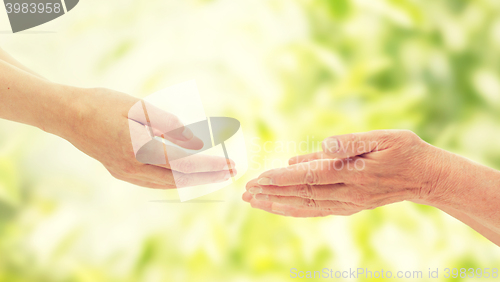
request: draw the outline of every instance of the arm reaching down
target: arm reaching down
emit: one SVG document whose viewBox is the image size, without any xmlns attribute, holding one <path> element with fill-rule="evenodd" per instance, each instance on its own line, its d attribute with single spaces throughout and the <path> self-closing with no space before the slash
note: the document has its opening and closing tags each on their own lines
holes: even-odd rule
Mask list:
<svg viewBox="0 0 500 282">
<path fill-rule="evenodd" d="M 144 102 L 132 96 L 107 89 L 98 88 L 86 89 L 62 85 L 48 81 L 20 64 L 1 50 L 0 55 L 0 118 L 6 119 L 34 126 L 66 139 L 83 152 L 101 162 L 114 177 L 140 186 L 163 189 L 184 187 L 219 182 L 229 179 L 231 175 L 230 170 L 234 163 L 224 158 L 196 155 L 188 156 L 176 161 L 176 168 L 172 168 L 164 152 L 150 152 L 148 158 L 163 158 L 163 162 L 149 164 L 138 161 L 131 138 L 132 133 L 143 145 L 156 136 L 163 137 L 182 147 L 190 149 L 200 149 L 204 144 L 173 115 L 148 105 L 151 114 L 161 121 L 158 126 L 150 131 L 154 136 L 148 135 L 147 126 L 148 122 L 144 117 Z"/>
</svg>

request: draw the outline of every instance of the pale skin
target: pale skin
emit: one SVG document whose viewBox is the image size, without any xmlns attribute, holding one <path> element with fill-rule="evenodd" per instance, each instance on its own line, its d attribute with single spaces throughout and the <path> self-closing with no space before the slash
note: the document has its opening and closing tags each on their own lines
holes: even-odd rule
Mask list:
<svg viewBox="0 0 500 282">
<path fill-rule="evenodd" d="M 355 213 L 402 201 L 408 201 L 435 207 L 447 213 L 473 228 L 494 243 L 500 246 L 500 172 L 426 143 L 411 131 L 401 130 L 381 130 L 329 137 L 322 142 L 323 151 L 291 158 L 288 167 L 266 171 L 247 184 L 243 199 L 254 207 L 274 214 L 295 217 L 316 217 L 334 215 L 351 215 Z"/>
<path fill-rule="evenodd" d="M 154 136 L 162 137 L 184 148 L 197 150 L 203 147 L 203 142 L 184 126 L 176 116 L 147 105 L 149 117 L 145 118 L 144 111 L 146 103 L 130 95 L 103 88 L 79 88 L 51 82 L 19 63 L 4 51 L 0 49 L 0 118 L 18 122 L 37 127 L 45 131 L 62 137 L 86 154 L 102 163 L 112 176 L 118 179 L 148 188 L 167 189 L 178 188 L 225 181 L 236 173 L 234 161 L 222 158 L 197 154 L 178 159 L 174 168 L 169 162 L 165 152 L 159 155 L 143 150 L 140 154 L 146 154 L 146 160 L 160 158 L 164 161 L 139 162 L 136 157 L 139 148 L 151 141 Z M 156 123 L 147 126 L 150 118 L 155 118 Z M 168 150 L 175 153 L 179 152 Z"/>
</svg>

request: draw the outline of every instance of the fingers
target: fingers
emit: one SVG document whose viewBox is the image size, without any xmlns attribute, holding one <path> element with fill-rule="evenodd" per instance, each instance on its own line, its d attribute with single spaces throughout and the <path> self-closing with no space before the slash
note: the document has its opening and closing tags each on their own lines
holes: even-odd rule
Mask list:
<svg viewBox="0 0 500 282">
<path fill-rule="evenodd" d="M 235 163 L 233 160 L 220 157 L 200 154 L 195 154 L 186 157 L 169 162 L 169 166 L 172 170 L 184 173 L 208 172 L 212 172 L 226 170 L 230 170 L 235 168 Z"/>
<path fill-rule="evenodd" d="M 313 209 L 317 210 L 338 211 L 343 211 L 362 210 L 363 208 L 353 203 L 339 201 L 329 200 L 320 200 L 304 198 L 296 197 L 281 196 L 261 194 L 255 195 L 255 199 L 261 201 L 268 201 L 296 207 L 302 209 Z"/>
<path fill-rule="evenodd" d="M 322 143 L 323 152 L 330 157 L 343 159 L 352 157 L 372 152 L 386 149 L 390 143 L 391 135 L 394 131 L 388 130 L 377 130 L 373 131 L 334 136 L 326 138 Z"/>
<path fill-rule="evenodd" d="M 224 158 L 219 156 L 208 155 L 204 154 L 190 154 L 183 150 L 172 146 L 165 146 L 166 153 L 168 158 L 168 167 L 176 171 L 187 173 L 202 172 L 217 171 L 226 170 L 230 169 L 235 168 L 236 164 L 233 160 Z"/>
<path fill-rule="evenodd" d="M 221 157 L 202 154 L 190 154 L 183 150 L 177 147 L 166 145 L 157 140 L 153 140 L 142 146 L 136 154 L 136 159 L 140 162 L 146 164 L 154 165 L 170 169 L 184 173 L 191 173 L 217 171 L 227 170 L 235 168 L 235 164 L 233 160 L 228 159 Z"/>
<path fill-rule="evenodd" d="M 128 118 L 142 124 L 150 127 L 152 136 L 159 136 L 167 132 L 172 132 L 172 136 L 180 140 L 189 140 L 194 136 L 188 128 L 184 133 L 184 126 L 180 120 L 176 116 L 165 111 L 163 111 L 149 103 L 145 102 L 144 100 L 140 100 L 131 107 L 128 114 Z"/>
<path fill-rule="evenodd" d="M 314 186 L 305 184 L 286 186 L 269 186 L 259 185 L 256 178 L 247 183 L 246 190 L 252 194 L 261 194 L 281 196 L 291 196 L 309 199 L 324 200 L 329 200 L 334 199 L 340 201 L 348 201 L 352 198 L 351 194 L 355 191 L 351 186 L 351 190 L 343 183 L 327 185 Z"/>
<path fill-rule="evenodd" d="M 351 180 L 356 172 L 355 170 L 342 169 L 343 167 L 342 160 L 326 159 L 316 160 L 310 162 L 294 164 L 284 168 L 270 170 L 260 175 L 257 182 L 261 185 L 284 186 L 288 186 L 304 184 L 315 185 L 321 185 L 341 183 L 346 183 Z"/>
<path fill-rule="evenodd" d="M 387 199 L 395 199 L 399 201 L 403 200 L 407 192 L 405 191 L 397 191 L 378 193 L 367 193 L 355 185 L 347 185 L 342 183 L 329 185 L 306 185 L 306 184 L 287 186 L 269 186 L 259 185 L 256 178 L 247 183 L 246 189 L 249 193 L 255 195 L 256 199 L 264 200 L 264 195 L 269 195 L 285 197 L 297 197 L 305 199 L 313 199 L 317 201 L 329 200 L 352 203 L 359 206 L 368 206 L 381 203 Z"/>
<path fill-rule="evenodd" d="M 207 184 L 218 183 L 226 181 L 231 178 L 231 171 L 205 172 L 189 174 L 186 174 L 174 171 L 172 171 L 174 176 L 175 184 L 177 188 L 189 187 Z"/>
<path fill-rule="evenodd" d="M 307 209 L 301 209 L 291 206 L 281 204 L 277 203 L 262 201 L 252 199 L 250 202 L 251 206 L 254 208 L 260 209 L 274 214 L 283 216 L 300 217 L 321 217 L 328 216 L 333 214 L 333 212 L 327 211 Z"/>
<path fill-rule="evenodd" d="M 236 173 L 234 160 L 226 159 L 221 157 L 198 154 L 196 154 L 181 159 L 175 160 L 170 162 L 169 165 L 172 170 L 188 174 L 193 173 L 209 172 L 226 171 L 234 171 L 234 175 Z"/>
<path fill-rule="evenodd" d="M 161 134 L 163 135 L 157 136 L 156 135 L 155 139 L 163 143 L 163 139 L 165 139 L 183 148 L 191 150 L 198 150 L 204 147 L 204 143 L 201 139 L 196 136 L 195 136 L 189 140 L 185 141 L 176 139 L 169 136 L 165 134 Z"/>
<path fill-rule="evenodd" d="M 157 162 L 156 159 L 163 160 L 163 163 L 165 163 L 163 144 L 164 135 L 156 129 L 153 130 L 150 126 L 142 124 L 140 122 L 130 119 L 128 119 L 130 135 L 133 149 L 136 156 L 136 158 L 141 150 L 142 158 L 150 161 L 141 161 L 142 163 Z M 203 141 L 196 137 L 194 137 L 187 141 L 171 139 L 168 140 L 186 149 L 197 150 L 203 147 Z"/>
<path fill-rule="evenodd" d="M 160 185 L 164 185 L 178 188 L 196 186 L 205 184 L 218 183 L 228 180 L 231 176 L 231 172 L 227 170 L 212 172 L 204 172 L 188 174 L 169 170 L 164 168 L 151 165 L 144 165 L 138 166 L 136 170 L 129 171 L 129 175 L 140 180 Z"/>
<path fill-rule="evenodd" d="M 323 152 L 316 152 L 314 153 L 304 155 L 300 155 L 290 158 L 288 162 L 290 166 L 291 165 L 299 163 L 306 162 L 307 162 L 320 159 L 332 158 Z"/>
<path fill-rule="evenodd" d="M 203 148 L 203 142 L 198 138 L 194 140 L 194 135 L 192 131 L 183 124 L 177 116 L 162 110 L 142 100 L 134 104 L 129 111 L 128 116 L 129 119 L 141 124 L 145 126 L 146 131 L 151 138 L 156 136 L 165 138 L 185 148 L 197 150 Z"/>
</svg>

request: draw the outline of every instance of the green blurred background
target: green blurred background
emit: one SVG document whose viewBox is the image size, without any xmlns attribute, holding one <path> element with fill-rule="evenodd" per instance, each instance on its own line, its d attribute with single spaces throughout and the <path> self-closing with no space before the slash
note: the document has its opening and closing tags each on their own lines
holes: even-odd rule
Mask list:
<svg viewBox="0 0 500 282">
<path fill-rule="evenodd" d="M 410 203 L 399 203 L 350 216 L 313 219 L 284 218 L 253 209 L 241 200 L 245 182 L 267 169 L 285 164 L 288 158 L 305 150 L 296 147 L 278 148 L 279 142 L 308 142 L 307 151 L 315 150 L 314 144 L 330 135 L 389 128 L 411 129 L 431 144 L 457 153 L 500 170 L 500 1 L 496 0 L 295 0 L 119 0 L 84 0 L 67 15 L 24 33 L 10 34 L 6 13 L 0 12 L 0 46 L 24 64 L 54 81 L 84 87 L 107 87 L 142 97 L 173 84 L 196 78 L 208 115 L 231 116 L 241 120 L 249 149 L 250 171 L 234 185 L 193 202 L 180 204 L 175 191 L 158 191 L 141 188 L 113 179 L 102 165 L 75 149 L 67 142 L 36 129 L 6 121 L 0 121 L 0 281 L 289 281 L 290 268 L 305 270 L 368 268 L 373 271 L 422 270 L 425 278 L 429 268 L 500 267 L 500 249 L 458 221 L 435 209 Z M 269 140 L 266 151 L 257 149 Z"/>
</svg>

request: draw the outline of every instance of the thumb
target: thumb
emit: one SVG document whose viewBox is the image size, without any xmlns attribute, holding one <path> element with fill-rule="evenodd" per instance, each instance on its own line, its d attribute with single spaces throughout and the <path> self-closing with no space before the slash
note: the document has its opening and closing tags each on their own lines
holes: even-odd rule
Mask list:
<svg viewBox="0 0 500 282">
<path fill-rule="evenodd" d="M 325 154 L 334 158 L 344 159 L 372 152 L 383 150 L 388 148 L 389 144 L 387 141 L 391 139 L 391 130 L 376 130 L 372 131 L 359 133 L 353 133 L 344 135 L 332 136 L 325 139 L 322 143 L 322 148 Z"/>
</svg>

